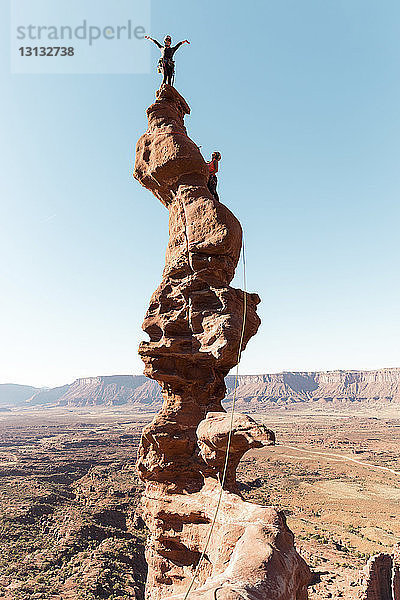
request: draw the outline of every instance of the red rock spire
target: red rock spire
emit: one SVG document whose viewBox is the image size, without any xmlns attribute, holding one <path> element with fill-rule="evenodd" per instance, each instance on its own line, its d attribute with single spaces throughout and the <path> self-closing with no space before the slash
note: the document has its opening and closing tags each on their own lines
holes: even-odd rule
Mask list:
<svg viewBox="0 0 400 600">
<path fill-rule="evenodd" d="M 227 207 L 212 196 L 207 187 L 208 169 L 198 147 L 187 135 L 183 117 L 191 112 L 186 101 L 173 87 L 163 86 L 147 111 L 149 127 L 137 144 L 134 177 L 169 209 L 169 239 L 162 281 L 153 295 L 142 327 L 151 340 L 140 344 L 139 353 L 145 364 L 144 374 L 160 383 L 164 401 L 163 408 L 150 425 L 144 427 L 137 465 L 138 471 L 146 486 L 142 504 L 144 518 L 151 532 L 147 550 L 148 569 L 147 600 L 176 598 L 187 590 L 205 544 L 221 489 L 220 480 L 228 434 L 227 415 L 220 404 L 226 392 L 224 378 L 237 363 L 243 318 L 244 291 L 229 287 L 241 253 L 242 233 L 240 223 Z M 307 596 L 308 568 L 294 549 L 293 538 L 282 513 L 245 502 L 241 498 L 236 487 L 236 467 L 242 455 L 250 448 L 273 442 L 273 433 L 243 415 L 235 415 L 232 450 L 222 507 L 217 519 L 215 531 L 195 589 L 190 595 L 191 600 L 214 598 L 213 593 L 218 588 L 218 600 L 240 598 L 278 600 L 304 600 Z M 258 329 L 260 321 L 255 310 L 259 301 L 257 294 L 247 294 L 247 310 L 243 349 Z"/>
</svg>

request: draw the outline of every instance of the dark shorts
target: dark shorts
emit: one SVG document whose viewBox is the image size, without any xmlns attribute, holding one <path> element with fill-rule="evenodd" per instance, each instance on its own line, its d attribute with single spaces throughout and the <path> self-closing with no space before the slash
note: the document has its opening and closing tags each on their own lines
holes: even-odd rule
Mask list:
<svg viewBox="0 0 400 600">
<path fill-rule="evenodd" d="M 209 176 L 208 183 L 208 188 L 209 190 L 215 198 L 219 201 L 219 197 L 217 191 L 217 186 L 218 180 L 216 175 L 211 175 Z"/>
</svg>

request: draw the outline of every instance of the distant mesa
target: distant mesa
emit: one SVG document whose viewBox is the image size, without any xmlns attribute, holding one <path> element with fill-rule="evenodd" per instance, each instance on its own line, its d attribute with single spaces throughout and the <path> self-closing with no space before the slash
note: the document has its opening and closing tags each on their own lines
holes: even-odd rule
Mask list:
<svg viewBox="0 0 400 600">
<path fill-rule="evenodd" d="M 369 371 L 287 372 L 275 374 L 247 375 L 239 376 L 237 395 L 239 408 L 245 408 L 247 412 L 255 412 L 273 408 L 290 408 L 311 403 L 322 406 L 381 405 L 400 404 L 400 368 L 386 368 Z M 48 389 L 15 384 L 0 384 L 0 408 L 35 406 L 67 406 L 71 407 L 94 406 L 113 406 L 128 405 L 152 412 L 160 408 L 162 401 L 160 388 L 158 383 L 142 375 L 117 375 L 80 378 L 70 384 Z M 234 376 L 227 375 L 226 379 L 227 391 L 225 401 L 229 402 L 233 396 Z"/>
<path fill-rule="evenodd" d="M 0 384 L 0 407 L 4 407 L 17 406 L 23 405 L 34 395 L 40 390 L 32 386 L 15 384 Z"/>
</svg>

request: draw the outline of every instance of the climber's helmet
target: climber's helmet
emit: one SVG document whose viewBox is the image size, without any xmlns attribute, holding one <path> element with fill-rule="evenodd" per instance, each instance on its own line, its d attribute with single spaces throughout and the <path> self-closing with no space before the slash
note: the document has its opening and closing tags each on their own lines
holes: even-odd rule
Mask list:
<svg viewBox="0 0 400 600">
<path fill-rule="evenodd" d="M 170 46 L 172 41 L 171 36 L 169 35 L 167 35 L 164 40 L 164 42 L 166 46 Z"/>
<path fill-rule="evenodd" d="M 217 161 L 221 160 L 221 153 L 219 152 L 214 152 L 212 155 L 212 160 L 217 160 Z"/>
</svg>

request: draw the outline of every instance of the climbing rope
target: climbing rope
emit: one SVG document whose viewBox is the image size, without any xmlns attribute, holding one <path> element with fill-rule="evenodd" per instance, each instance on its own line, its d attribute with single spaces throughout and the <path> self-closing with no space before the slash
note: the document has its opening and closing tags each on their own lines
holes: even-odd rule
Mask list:
<svg viewBox="0 0 400 600">
<path fill-rule="evenodd" d="M 203 550 L 190 583 L 183 600 L 188 600 L 189 595 L 193 588 L 210 543 L 222 500 L 228 465 L 233 429 L 233 423 L 235 411 L 236 398 L 240 363 L 245 332 L 247 315 L 247 292 L 246 269 L 245 244 L 243 236 L 242 251 L 243 273 L 243 313 L 241 333 L 237 359 L 233 397 L 230 415 L 230 423 L 228 439 L 220 492 L 212 523 L 206 541 L 205 546 Z"/>
</svg>

